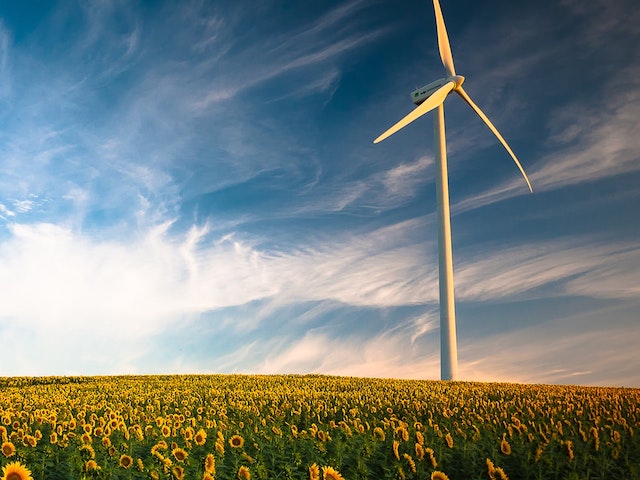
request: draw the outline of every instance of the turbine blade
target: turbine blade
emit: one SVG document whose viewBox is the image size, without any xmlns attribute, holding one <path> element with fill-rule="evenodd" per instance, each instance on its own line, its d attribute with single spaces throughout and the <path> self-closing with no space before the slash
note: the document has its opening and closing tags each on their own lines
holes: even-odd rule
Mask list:
<svg viewBox="0 0 640 480">
<path fill-rule="evenodd" d="M 530 182 L 521 164 L 503 137 L 489 119 L 473 101 L 460 85 L 455 91 L 459 94 L 476 113 L 485 123 L 498 139 L 511 156 L 524 178 L 531 193 L 534 193 Z"/>
<path fill-rule="evenodd" d="M 439 2 L 439 0 L 433 0 L 436 20 L 437 33 L 439 50 L 442 61 L 446 71 L 449 76 L 456 76 L 451 50 L 445 25 Z"/>
<path fill-rule="evenodd" d="M 452 82 L 448 82 L 436 90 L 436 91 L 422 103 L 407 115 L 373 141 L 373 143 L 378 143 L 385 139 L 399 130 L 444 102 L 447 95 L 452 91 L 456 83 Z"/>
</svg>

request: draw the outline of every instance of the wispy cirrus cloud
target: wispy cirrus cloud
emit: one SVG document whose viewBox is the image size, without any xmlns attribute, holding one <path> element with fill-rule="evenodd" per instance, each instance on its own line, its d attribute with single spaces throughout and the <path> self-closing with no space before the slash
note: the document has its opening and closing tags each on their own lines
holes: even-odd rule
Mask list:
<svg viewBox="0 0 640 480">
<path fill-rule="evenodd" d="M 604 89 L 607 93 L 602 98 L 596 99 L 592 105 L 572 104 L 560 107 L 551 113 L 549 129 L 551 133 L 546 143 L 546 152 L 528 172 L 535 192 L 553 191 L 567 186 L 599 181 L 616 176 L 640 171 L 640 139 L 636 133 L 635 120 L 640 114 L 640 83 L 633 80 L 622 85 L 619 78 L 613 78 Z M 519 176 L 515 174 L 511 178 L 485 191 L 457 202 L 451 209 L 455 212 L 463 212 L 527 193 Z M 631 68 L 625 78 L 637 78 L 636 68 Z"/>
<path fill-rule="evenodd" d="M 331 82 L 306 79 L 304 87 L 294 87 L 295 92 L 308 94 L 325 91 L 334 83 L 337 73 L 334 61 L 341 55 L 374 41 L 390 30 L 386 28 L 378 28 L 372 31 L 360 27 L 364 20 L 357 15 L 367 7 L 367 3 L 358 0 L 339 5 L 321 17 L 302 26 L 296 26 L 287 32 L 277 32 L 266 42 L 247 43 L 235 46 L 236 56 L 217 58 L 214 66 L 230 73 L 214 76 L 213 87 L 193 105 L 197 108 L 206 109 L 220 101 L 232 99 L 239 93 L 287 73 L 301 68 L 314 69 L 314 76 L 324 76 L 322 69 L 333 71 Z M 237 22 L 245 21 L 239 16 L 235 16 Z"/>
<path fill-rule="evenodd" d="M 507 332 L 494 332 L 481 338 L 459 344 L 460 360 L 460 373 L 465 378 L 482 378 L 488 381 L 503 381 L 533 383 L 556 383 L 590 385 L 630 386 L 636 385 L 635 372 L 640 358 L 636 355 L 634 346 L 640 338 L 640 331 L 634 316 L 638 306 L 635 301 L 632 305 L 612 304 L 576 315 L 551 320 L 547 319 L 536 325 Z"/>
<path fill-rule="evenodd" d="M 470 257 L 464 259 L 456 269 L 456 293 L 461 300 L 495 300 L 534 291 L 541 287 L 554 285 L 554 291 L 544 293 L 548 296 L 574 296 L 587 295 L 593 297 L 616 299 L 634 298 L 638 293 L 639 283 L 632 278 L 640 265 L 640 248 L 635 244 L 603 242 L 593 238 L 575 237 L 531 244 L 525 243 L 517 246 L 493 251 L 481 250 Z"/>
</svg>

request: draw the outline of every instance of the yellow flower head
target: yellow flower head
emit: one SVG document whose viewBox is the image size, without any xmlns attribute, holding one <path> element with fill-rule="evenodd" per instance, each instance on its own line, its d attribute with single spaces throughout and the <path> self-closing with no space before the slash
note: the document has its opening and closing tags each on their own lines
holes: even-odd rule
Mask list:
<svg viewBox="0 0 640 480">
<path fill-rule="evenodd" d="M 320 480 L 320 473 L 318 465 L 315 463 L 309 467 L 309 476 L 310 480 Z"/>
<path fill-rule="evenodd" d="M 32 472 L 19 462 L 14 462 L 8 464 L 2 468 L 3 475 L 1 480 L 33 480 L 31 473 Z"/>
<path fill-rule="evenodd" d="M 229 440 L 229 444 L 234 448 L 239 448 L 243 447 L 244 443 L 244 438 L 241 436 L 236 434 L 232 436 Z"/>
<path fill-rule="evenodd" d="M 194 438 L 194 442 L 199 446 L 203 445 L 206 441 L 207 436 L 205 430 L 201 429 L 195 434 Z"/>
<path fill-rule="evenodd" d="M 85 463 L 85 471 L 89 472 L 90 471 L 96 471 L 101 469 L 101 467 L 97 464 L 95 460 L 91 459 Z"/>
<path fill-rule="evenodd" d="M 400 460 L 399 451 L 398 452 L 399 446 L 399 442 L 396 440 L 394 440 L 392 446 L 393 451 L 394 455 L 397 460 Z"/>
<path fill-rule="evenodd" d="M 507 440 L 503 438 L 501 442 L 500 448 L 501 452 L 505 455 L 510 455 L 511 453 L 511 449 L 510 445 L 507 441 Z"/>
<path fill-rule="evenodd" d="M 489 476 L 491 480 L 496 480 L 495 471 L 496 470 L 494 465 L 491 459 L 487 458 L 486 460 L 488 475 Z"/>
<path fill-rule="evenodd" d="M 215 445 L 215 449 L 220 455 L 224 455 L 224 443 L 219 441 L 216 441 Z"/>
<path fill-rule="evenodd" d="M 444 472 L 438 471 L 434 471 L 431 475 L 431 480 L 449 480 L 449 478 Z"/>
<path fill-rule="evenodd" d="M 16 448 L 12 442 L 7 441 L 2 444 L 1 448 L 2 452 L 5 457 L 9 457 L 13 456 L 16 452 Z"/>
<path fill-rule="evenodd" d="M 416 456 L 419 460 L 423 460 L 425 452 L 423 446 L 419 443 L 415 443 L 415 452 Z"/>
<path fill-rule="evenodd" d="M 449 448 L 453 448 L 453 439 L 450 433 L 447 433 L 445 437 L 446 442 Z"/>
<path fill-rule="evenodd" d="M 411 456 L 409 454 L 405 453 L 404 452 L 403 457 L 408 463 L 410 468 L 410 470 L 413 472 L 411 473 L 416 473 L 416 466 L 415 462 Z"/>
<path fill-rule="evenodd" d="M 188 454 L 184 449 L 177 447 L 179 448 L 175 448 L 172 450 L 172 454 L 176 460 L 182 462 L 187 458 Z"/>
<path fill-rule="evenodd" d="M 133 458 L 128 455 L 124 454 L 120 456 L 119 465 L 124 468 L 129 468 L 131 467 L 133 463 Z"/>
<path fill-rule="evenodd" d="M 215 458 L 213 454 L 209 453 L 205 458 L 204 465 L 205 471 L 211 475 L 215 475 L 216 470 L 215 469 Z"/>
<path fill-rule="evenodd" d="M 331 467 L 324 467 L 323 470 L 323 480 L 345 480 L 343 476 L 336 470 Z"/>
<path fill-rule="evenodd" d="M 509 480 L 507 475 L 501 467 L 496 467 L 495 472 L 499 475 L 500 479 L 501 480 Z"/>
<path fill-rule="evenodd" d="M 89 459 L 94 459 L 95 457 L 95 451 L 91 445 L 85 444 L 79 448 L 79 451 L 83 458 L 88 460 Z"/>
<path fill-rule="evenodd" d="M 173 476 L 178 480 L 183 480 L 185 477 L 185 475 L 183 467 L 179 466 L 174 466 L 172 469 Z"/>
<path fill-rule="evenodd" d="M 437 467 L 437 462 L 434 453 L 433 449 L 429 448 L 428 447 L 425 451 L 429 456 L 430 457 L 430 461 L 432 465 L 433 469 Z"/>
<path fill-rule="evenodd" d="M 245 466 L 241 466 L 238 471 L 237 478 L 240 480 L 250 480 L 250 473 L 249 469 Z"/>
</svg>

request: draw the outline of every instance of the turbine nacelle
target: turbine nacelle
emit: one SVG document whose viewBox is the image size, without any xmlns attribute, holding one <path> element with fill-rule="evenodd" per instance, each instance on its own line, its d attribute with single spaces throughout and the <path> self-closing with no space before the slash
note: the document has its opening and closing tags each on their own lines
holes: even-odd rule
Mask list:
<svg viewBox="0 0 640 480">
<path fill-rule="evenodd" d="M 449 82 L 453 82 L 455 85 L 453 88 L 454 90 L 462 85 L 465 79 L 463 76 L 457 75 L 453 76 L 447 77 L 434 81 L 427 85 L 413 91 L 411 95 L 412 100 L 415 105 L 420 105 L 441 87 Z"/>
</svg>

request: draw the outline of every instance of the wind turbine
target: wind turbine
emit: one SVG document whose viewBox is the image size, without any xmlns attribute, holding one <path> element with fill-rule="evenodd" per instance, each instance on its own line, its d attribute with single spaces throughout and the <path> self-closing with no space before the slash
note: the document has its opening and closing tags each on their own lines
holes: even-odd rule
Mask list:
<svg viewBox="0 0 640 480">
<path fill-rule="evenodd" d="M 436 109 L 434 117 L 434 148 L 436 168 L 436 185 L 438 220 L 440 322 L 441 356 L 441 380 L 457 380 L 457 348 L 452 250 L 445 131 L 443 103 L 450 92 L 455 92 L 469 105 L 495 135 L 510 155 L 522 174 L 531 193 L 533 192 L 531 184 L 522 166 L 512 150 L 490 120 L 472 100 L 462 87 L 465 77 L 456 74 L 453 59 L 439 0 L 433 0 L 436 23 L 439 51 L 447 76 L 431 83 L 411 93 L 416 108 L 373 141 L 377 143 L 383 140 L 431 110 Z"/>
</svg>

